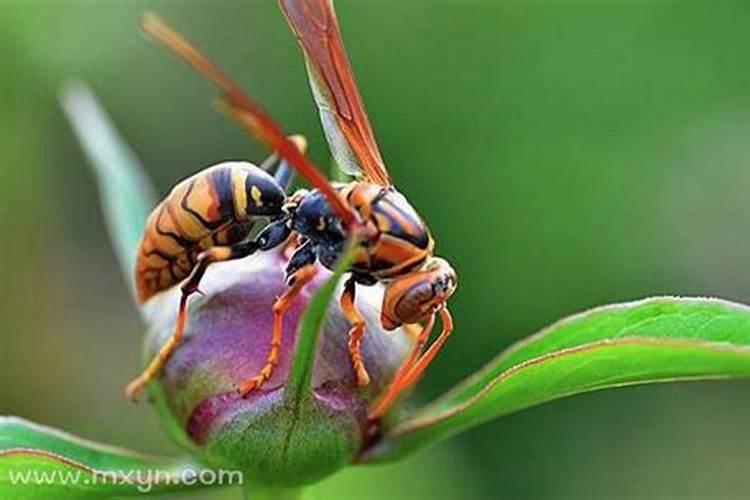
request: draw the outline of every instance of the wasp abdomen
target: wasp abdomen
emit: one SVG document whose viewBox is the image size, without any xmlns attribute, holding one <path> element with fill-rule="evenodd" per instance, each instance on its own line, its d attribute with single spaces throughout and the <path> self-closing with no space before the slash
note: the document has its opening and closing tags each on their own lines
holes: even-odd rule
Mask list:
<svg viewBox="0 0 750 500">
<path fill-rule="evenodd" d="M 169 194 L 154 210 L 149 217 L 140 247 L 135 271 L 138 300 L 144 302 L 158 292 L 177 284 L 188 276 L 195 265 L 198 254 L 213 246 L 233 245 L 247 238 L 255 218 L 279 215 L 285 198 L 284 191 L 268 173 L 252 164 L 245 162 L 225 162 L 201 171 L 176 185 Z"/>
</svg>

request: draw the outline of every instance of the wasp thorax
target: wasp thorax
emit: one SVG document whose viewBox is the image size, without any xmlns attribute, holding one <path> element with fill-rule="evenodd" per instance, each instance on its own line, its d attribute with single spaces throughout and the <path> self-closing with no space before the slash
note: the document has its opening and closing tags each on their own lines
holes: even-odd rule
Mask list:
<svg viewBox="0 0 750 500">
<path fill-rule="evenodd" d="M 320 340 L 313 376 L 311 404 L 292 409 L 283 395 L 294 354 L 297 322 L 311 295 L 329 274 L 321 268 L 315 281 L 308 285 L 285 317 L 279 363 L 270 379 L 244 399 L 236 394 L 237 385 L 257 373 L 266 360 L 272 328 L 272 304 L 285 288 L 283 271 L 287 263 L 282 251 L 270 251 L 240 260 L 212 265 L 200 285 L 205 296 L 192 299 L 184 340 L 164 368 L 151 393 L 169 429 L 180 443 L 191 448 L 197 448 L 211 465 L 245 470 L 249 482 L 282 485 L 303 484 L 324 477 L 350 462 L 358 453 L 371 429 L 367 417 L 368 405 L 380 395 L 409 350 L 412 341 L 402 332 L 385 334 L 377 316 L 383 299 L 378 287 L 365 287 L 357 297 L 357 303 L 367 322 L 367 332 L 362 341 L 362 354 L 370 375 L 370 384 L 363 389 L 357 386 L 347 346 L 349 324 L 343 318 L 336 302 L 331 307 Z M 151 358 L 172 332 L 179 295 L 175 288 L 152 297 L 144 306 L 152 325 L 147 344 L 147 358 Z"/>
</svg>

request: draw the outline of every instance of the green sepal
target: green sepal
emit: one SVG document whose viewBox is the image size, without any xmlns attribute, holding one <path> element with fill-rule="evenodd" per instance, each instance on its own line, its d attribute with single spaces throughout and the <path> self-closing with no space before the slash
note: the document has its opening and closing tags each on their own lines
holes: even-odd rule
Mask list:
<svg viewBox="0 0 750 500">
<path fill-rule="evenodd" d="M 327 312 L 342 276 L 348 270 L 356 243 L 356 239 L 348 242 L 336 268 L 333 273 L 314 295 L 308 304 L 300 320 L 297 345 L 288 383 L 285 392 L 285 397 L 289 400 L 300 401 L 313 395 L 311 385 L 314 363 L 318 348 L 318 342 L 323 326 Z"/>
</svg>

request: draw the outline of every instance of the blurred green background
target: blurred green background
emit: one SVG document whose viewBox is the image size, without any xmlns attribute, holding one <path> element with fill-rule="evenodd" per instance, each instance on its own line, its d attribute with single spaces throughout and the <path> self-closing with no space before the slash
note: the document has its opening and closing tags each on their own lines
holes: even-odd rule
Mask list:
<svg viewBox="0 0 750 500">
<path fill-rule="evenodd" d="M 536 1 L 338 0 L 337 8 L 352 61 L 387 163 L 398 185 L 429 220 L 441 254 L 449 258 L 460 273 L 461 287 L 452 304 L 458 329 L 418 391 L 425 401 L 482 365 L 494 352 L 560 317 L 601 304 L 660 294 L 711 295 L 750 303 L 750 198 L 750 5 L 745 1 Z M 90 82 L 163 193 L 176 181 L 212 163 L 229 158 L 263 159 L 267 151 L 210 108 L 213 88 L 139 34 L 136 23 L 143 10 L 154 10 L 185 32 L 241 81 L 290 130 L 310 136 L 314 160 L 329 163 L 300 54 L 274 2 L 257 0 L 168 1 L 0 0 L 0 345 L 0 414 L 16 414 L 96 439 L 154 452 L 175 452 L 149 408 L 126 403 L 121 390 L 139 366 L 140 324 L 104 231 L 92 178 L 56 102 L 56 90 L 69 78 Z M 346 471 L 317 487 L 318 498 L 623 498 L 748 498 L 750 445 L 744 434 L 750 414 L 748 381 L 630 388 L 561 400 L 484 426 L 398 465 Z M 237 491 L 195 494 L 199 498 L 237 498 Z"/>
</svg>

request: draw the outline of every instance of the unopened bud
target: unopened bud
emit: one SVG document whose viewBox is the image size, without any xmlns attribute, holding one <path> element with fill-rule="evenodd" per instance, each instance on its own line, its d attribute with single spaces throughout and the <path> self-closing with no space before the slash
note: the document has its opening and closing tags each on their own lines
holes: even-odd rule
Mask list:
<svg viewBox="0 0 750 500">
<path fill-rule="evenodd" d="M 371 380 L 366 387 L 358 387 L 348 349 L 348 324 L 341 314 L 337 299 L 331 305 L 320 337 L 312 378 L 312 397 L 303 405 L 285 396 L 285 389 L 294 355 L 298 322 L 311 296 L 330 274 L 321 268 L 315 280 L 304 289 L 285 316 L 279 362 L 269 379 L 245 398 L 238 396 L 237 387 L 257 374 L 266 363 L 272 331 L 272 304 L 285 291 L 284 272 L 286 260 L 281 252 L 265 252 L 237 261 L 213 264 L 201 282 L 200 289 L 205 295 L 191 299 L 185 337 L 164 368 L 159 380 L 153 383 L 151 393 L 170 431 L 179 442 L 197 452 L 211 465 L 245 470 L 250 482 L 273 485 L 299 485 L 320 479 L 351 462 L 372 430 L 367 419 L 367 407 L 380 395 L 409 350 L 412 340 L 401 330 L 385 332 L 379 322 L 382 291 L 379 287 L 358 287 L 356 305 L 367 321 L 367 329 L 361 345 L 363 358 Z M 149 359 L 172 334 L 180 291 L 176 287 L 151 299 L 144 307 L 151 322 L 146 351 Z"/>
</svg>

